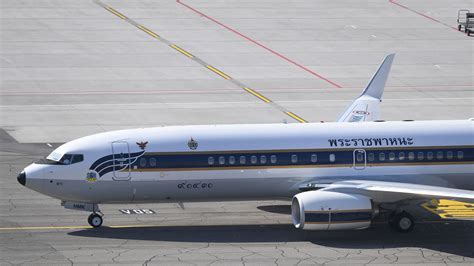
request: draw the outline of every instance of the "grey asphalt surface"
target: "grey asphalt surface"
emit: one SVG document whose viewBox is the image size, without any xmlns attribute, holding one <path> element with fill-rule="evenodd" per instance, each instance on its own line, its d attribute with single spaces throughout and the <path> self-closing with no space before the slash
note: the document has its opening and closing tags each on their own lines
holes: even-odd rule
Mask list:
<svg viewBox="0 0 474 266">
<path fill-rule="evenodd" d="M 412 234 L 402 235 L 392 232 L 381 218 L 370 230 L 335 232 L 309 232 L 294 230 L 288 214 L 289 203 L 284 201 L 195 203 L 184 203 L 184 209 L 176 204 L 104 205 L 105 227 L 98 230 L 87 229 L 87 213 L 64 210 L 57 201 L 24 188 L 16 182 L 16 176 L 26 165 L 48 153 L 60 143 L 94 133 L 117 129 L 181 124 L 267 123 L 298 122 L 281 110 L 287 110 L 310 122 L 333 121 L 361 91 L 385 55 L 393 52 L 397 54 L 387 86 L 382 107 L 382 118 L 388 120 L 417 119 L 466 119 L 474 116 L 473 38 L 454 30 L 458 8 L 474 8 L 471 1 L 397 1 L 373 0 L 361 2 L 349 1 L 195 1 L 131 1 L 103 0 L 104 4 L 201 60 L 204 64 L 199 63 L 126 21 L 93 1 L 26 1 L 0 0 L 0 264 L 53 265 L 84 264 L 195 264 L 200 265 L 339 264 L 474 264 L 474 231 L 472 222 L 441 221 L 417 206 L 411 207 L 421 221 Z M 156 211 L 156 215 L 125 215 L 118 211 L 125 208 L 134 209 L 150 208 Z M 269 104 L 243 89 L 242 84 L 275 103 Z M 227 79 L 205 66 L 212 66 L 232 79 Z"/>
</svg>

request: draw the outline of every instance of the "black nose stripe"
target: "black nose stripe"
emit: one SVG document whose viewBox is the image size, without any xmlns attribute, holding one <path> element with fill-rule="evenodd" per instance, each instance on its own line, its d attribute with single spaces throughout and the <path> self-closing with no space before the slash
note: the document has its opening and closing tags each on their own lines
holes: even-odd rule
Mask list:
<svg viewBox="0 0 474 266">
<path fill-rule="evenodd" d="M 17 177 L 18 182 L 22 185 L 25 186 L 26 182 L 26 175 L 24 171 L 22 171 Z"/>
</svg>

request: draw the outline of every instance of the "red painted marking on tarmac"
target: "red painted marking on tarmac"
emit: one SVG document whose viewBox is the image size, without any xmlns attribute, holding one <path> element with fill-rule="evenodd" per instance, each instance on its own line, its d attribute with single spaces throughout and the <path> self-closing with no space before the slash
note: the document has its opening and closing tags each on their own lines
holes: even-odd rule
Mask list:
<svg viewBox="0 0 474 266">
<path fill-rule="evenodd" d="M 180 0 L 175 0 L 180 4 L 207 19 L 230 31 L 243 38 L 268 51 L 273 54 L 290 63 L 321 79 L 334 86 L 338 88 L 342 88 L 342 86 L 332 81 L 317 73 L 298 63 L 290 59 L 266 46 L 247 36 L 228 26 L 209 16 L 184 3 Z"/>
<path fill-rule="evenodd" d="M 426 18 L 433 21 L 448 27 L 457 31 L 459 30 L 457 28 L 443 22 L 439 20 L 427 15 L 417 11 L 399 3 L 398 3 L 394 0 L 389 0 L 389 2 L 398 6 L 405 9 L 417 14 Z"/>
</svg>

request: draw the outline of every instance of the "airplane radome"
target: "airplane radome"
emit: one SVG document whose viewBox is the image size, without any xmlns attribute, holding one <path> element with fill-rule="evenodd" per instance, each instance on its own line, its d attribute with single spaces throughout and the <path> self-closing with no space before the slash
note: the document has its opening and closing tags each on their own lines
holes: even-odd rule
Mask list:
<svg viewBox="0 0 474 266">
<path fill-rule="evenodd" d="M 387 56 L 362 93 L 346 110 L 336 122 L 328 123 L 174 126 L 125 130 L 102 133 L 77 139 L 62 145 L 46 157 L 26 167 L 18 176 L 19 183 L 40 193 L 59 199 L 65 208 L 91 212 L 88 221 L 91 226 L 100 227 L 104 219 L 98 204 L 207 201 L 271 199 L 292 199 L 291 214 L 295 227 L 307 230 L 361 229 L 369 227 L 373 218 L 383 212 L 388 212 L 391 225 L 400 232 L 409 232 L 414 228 L 415 218 L 403 208 L 411 202 L 444 198 L 470 201 L 474 200 L 474 131 L 472 119 L 449 121 L 408 121 L 386 122 L 379 120 L 379 107 L 394 55 Z"/>
</svg>

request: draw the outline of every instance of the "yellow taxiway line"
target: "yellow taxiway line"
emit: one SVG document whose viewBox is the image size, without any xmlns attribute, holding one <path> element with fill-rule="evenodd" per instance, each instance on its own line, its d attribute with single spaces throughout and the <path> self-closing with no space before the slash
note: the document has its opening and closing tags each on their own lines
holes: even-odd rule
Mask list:
<svg viewBox="0 0 474 266">
<path fill-rule="evenodd" d="M 93 229 L 93 227 L 91 226 L 34 226 L 30 227 L 27 226 L 23 227 L 2 227 L 0 228 L 0 232 L 3 231 L 7 231 L 38 230 L 61 230 L 82 229 Z M 112 228 L 116 229 L 123 228 L 135 228 L 152 227 L 156 227 L 160 225 L 142 225 L 136 224 L 138 225 L 119 225 L 103 226 L 103 228 Z"/>
<path fill-rule="evenodd" d="M 450 200 L 441 199 L 438 201 L 434 200 L 428 203 L 420 205 L 425 209 L 439 216 L 444 219 L 468 218 L 474 219 L 474 204 L 470 203 L 463 202 Z"/>
<path fill-rule="evenodd" d="M 300 122 L 301 123 L 307 123 L 307 121 L 293 113 L 294 112 L 287 111 L 284 113 L 296 120 Z"/>
<path fill-rule="evenodd" d="M 186 56 L 190 58 L 193 58 L 194 56 L 185 50 L 181 48 L 174 44 L 173 44 L 171 45 L 170 46 L 170 47 L 178 51 Z"/>
<path fill-rule="evenodd" d="M 133 25 L 150 36 L 161 41 L 165 43 L 170 47 L 189 58 L 193 60 L 199 64 L 238 86 L 242 89 L 256 97 L 266 103 L 271 105 L 292 118 L 301 123 L 307 123 L 307 121 L 292 112 L 272 101 L 260 93 L 246 86 L 240 82 L 231 78 L 231 77 L 222 71 L 208 64 L 201 59 L 195 56 L 191 53 L 171 42 L 160 36 L 151 30 L 127 17 L 123 14 L 111 7 L 105 4 L 98 0 L 94 1 L 107 10 L 111 13 L 120 18 Z"/>
<path fill-rule="evenodd" d="M 146 33 L 153 37 L 158 39 L 159 37 L 159 35 L 158 35 L 152 31 L 143 26 L 138 24 L 137 27 Z"/>
<path fill-rule="evenodd" d="M 270 100 L 261 94 L 249 88 L 245 88 L 247 87 L 243 88 L 245 90 L 251 94 L 255 96 L 263 101 L 267 103 L 269 103 L 272 101 Z"/>
<path fill-rule="evenodd" d="M 108 6 L 104 8 L 106 9 L 110 12 L 122 19 L 125 20 L 128 18 L 122 14 L 114 9 L 110 7 L 109 8 Z"/>
<path fill-rule="evenodd" d="M 229 80 L 232 78 L 221 71 L 209 65 L 205 66 L 210 70 L 214 72 L 224 78 L 224 79 Z"/>
</svg>

